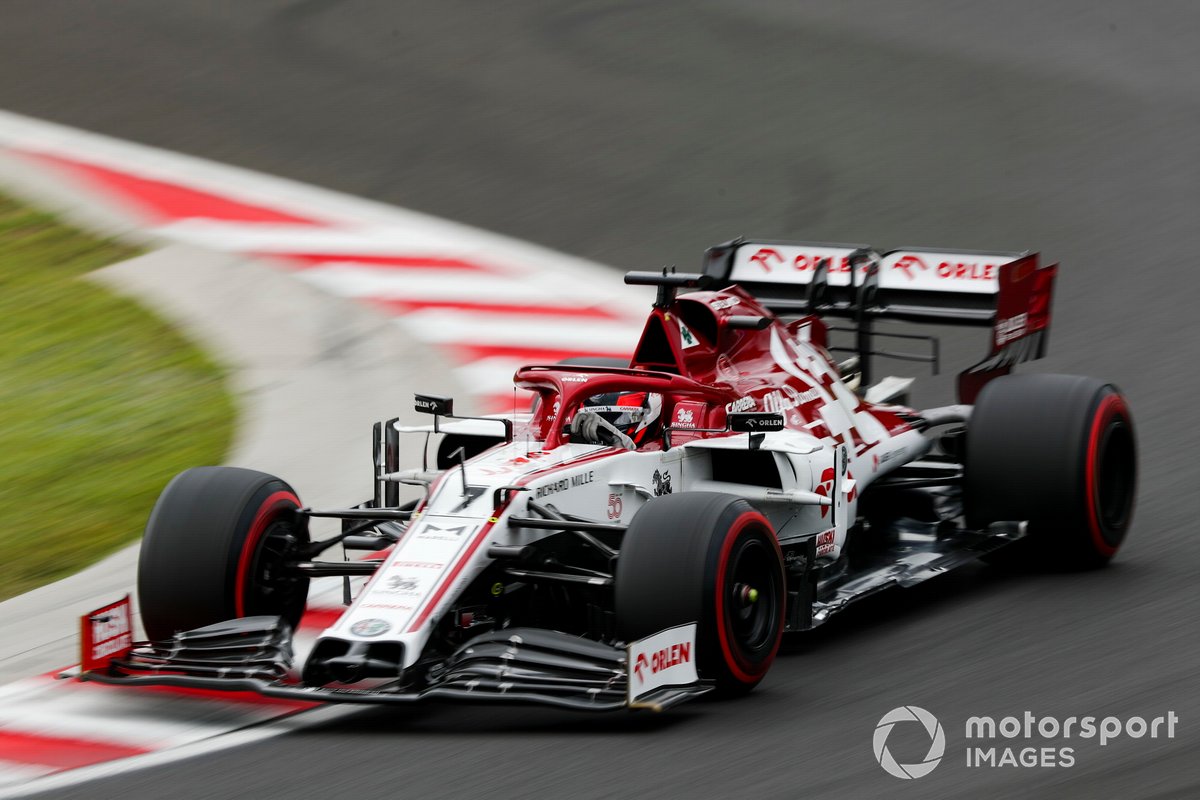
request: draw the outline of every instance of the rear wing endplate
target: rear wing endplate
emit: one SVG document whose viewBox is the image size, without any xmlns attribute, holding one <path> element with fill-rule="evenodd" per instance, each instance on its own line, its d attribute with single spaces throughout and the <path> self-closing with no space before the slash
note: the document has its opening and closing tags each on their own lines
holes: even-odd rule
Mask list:
<svg viewBox="0 0 1200 800">
<path fill-rule="evenodd" d="M 833 316 L 853 319 L 864 382 L 869 382 L 871 343 L 873 320 L 886 319 L 938 324 L 992 327 L 993 333 L 988 357 L 959 376 L 960 401 L 969 403 L 989 379 L 1008 372 L 1015 363 L 1044 356 L 1050 320 L 1050 304 L 1057 265 L 1040 266 L 1037 253 L 903 248 L 880 253 L 865 245 L 807 242 L 753 241 L 737 239 L 708 249 L 703 270 L 717 284 L 737 283 L 776 314 Z"/>
</svg>

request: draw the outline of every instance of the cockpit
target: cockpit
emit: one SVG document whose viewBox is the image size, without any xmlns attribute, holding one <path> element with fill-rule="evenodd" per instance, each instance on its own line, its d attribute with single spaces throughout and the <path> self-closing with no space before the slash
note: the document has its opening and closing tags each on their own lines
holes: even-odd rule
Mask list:
<svg viewBox="0 0 1200 800">
<path fill-rule="evenodd" d="M 582 402 L 570 422 L 570 441 L 574 442 L 620 446 L 630 450 L 638 449 L 658 441 L 662 428 L 663 396 L 659 393 L 644 391 L 617 391 L 588 396 Z"/>
</svg>

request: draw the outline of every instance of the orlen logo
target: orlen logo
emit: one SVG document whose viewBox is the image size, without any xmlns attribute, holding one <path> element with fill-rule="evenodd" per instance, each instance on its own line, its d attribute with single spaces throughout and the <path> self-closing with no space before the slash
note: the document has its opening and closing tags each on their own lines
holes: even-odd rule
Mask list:
<svg viewBox="0 0 1200 800">
<path fill-rule="evenodd" d="M 922 259 L 915 255 L 910 254 L 902 257 L 893 264 L 893 269 L 901 270 L 909 280 L 916 280 L 915 269 L 922 272 L 928 270 L 928 266 Z"/>
<path fill-rule="evenodd" d="M 647 670 L 650 674 L 656 674 L 663 670 L 691 662 L 691 642 L 683 642 L 657 651 L 648 656 L 642 652 L 638 654 L 634 669 L 634 673 L 640 683 L 644 682 L 643 669 Z"/>
<path fill-rule="evenodd" d="M 944 279 L 955 279 L 989 281 L 994 280 L 996 276 L 997 264 L 982 262 L 961 262 L 944 261 L 937 264 L 937 275 Z"/>
<path fill-rule="evenodd" d="M 772 263 L 783 263 L 784 257 L 777 251 L 770 248 L 761 248 L 748 260 L 759 264 L 765 272 L 771 272 L 772 267 Z"/>
</svg>

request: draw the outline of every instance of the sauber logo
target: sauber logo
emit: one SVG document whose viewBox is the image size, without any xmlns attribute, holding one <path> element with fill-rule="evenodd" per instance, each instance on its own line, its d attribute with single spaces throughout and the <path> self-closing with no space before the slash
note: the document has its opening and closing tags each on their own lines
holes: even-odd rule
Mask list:
<svg viewBox="0 0 1200 800">
<path fill-rule="evenodd" d="M 816 556 L 820 557 L 832 553 L 835 546 L 835 529 L 829 529 L 818 534 L 816 538 Z"/>
<path fill-rule="evenodd" d="M 649 675 L 656 674 L 666 669 L 691 662 L 691 642 L 684 642 L 654 652 L 650 654 L 640 653 L 637 656 L 634 673 L 640 683 L 644 683 L 646 677 L 642 674 L 645 669 Z"/>
<path fill-rule="evenodd" d="M 916 280 L 915 270 L 923 272 L 928 270 L 928 265 L 926 265 L 922 259 L 914 255 L 905 255 L 893 264 L 893 269 L 901 270 L 909 280 Z"/>
<path fill-rule="evenodd" d="M 778 264 L 784 262 L 784 257 L 776 250 L 769 248 L 760 248 L 749 260 L 758 264 L 762 267 L 765 272 L 771 272 L 773 263 Z"/>
</svg>

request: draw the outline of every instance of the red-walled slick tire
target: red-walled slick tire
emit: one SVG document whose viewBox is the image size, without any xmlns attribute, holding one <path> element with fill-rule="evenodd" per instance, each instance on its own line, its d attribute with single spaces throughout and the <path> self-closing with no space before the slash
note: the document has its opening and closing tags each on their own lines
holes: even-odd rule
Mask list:
<svg viewBox="0 0 1200 800">
<path fill-rule="evenodd" d="M 301 505 L 292 487 L 274 476 L 251 470 L 227 467 L 201 467 L 185 471 L 174 478 L 162 492 L 147 523 L 139 559 L 138 594 L 143 623 L 150 640 L 169 639 L 174 632 L 190 630 L 234 618 L 261 615 L 282 616 L 294 627 L 304 612 L 309 579 L 284 571 L 283 562 L 294 557 L 297 546 L 308 542 L 307 526 L 294 513 Z"/>
<path fill-rule="evenodd" d="M 1132 520 L 1136 491 L 1137 461 L 1134 428 L 1128 405 L 1114 386 L 1091 378 L 1063 375 L 1027 375 L 1002 377 L 987 385 L 979 396 L 967 429 L 964 474 L 964 504 L 969 526 L 980 527 L 999 520 L 1029 520 L 1028 538 L 1014 549 L 1007 548 L 996 553 L 1005 564 L 1019 560 L 1075 569 L 1100 566 L 1111 559 L 1123 542 Z"/>
<path fill-rule="evenodd" d="M 730 495 L 714 493 L 681 493 L 652 499 L 636 514 L 624 536 L 619 553 L 615 579 L 615 606 L 618 637 L 629 643 L 674 626 L 697 622 L 697 664 L 700 677 L 715 680 L 719 694 L 732 695 L 747 692 L 760 682 L 774 661 L 783 633 L 785 610 L 784 564 L 779 544 L 769 522 L 745 501 Z"/>
</svg>

